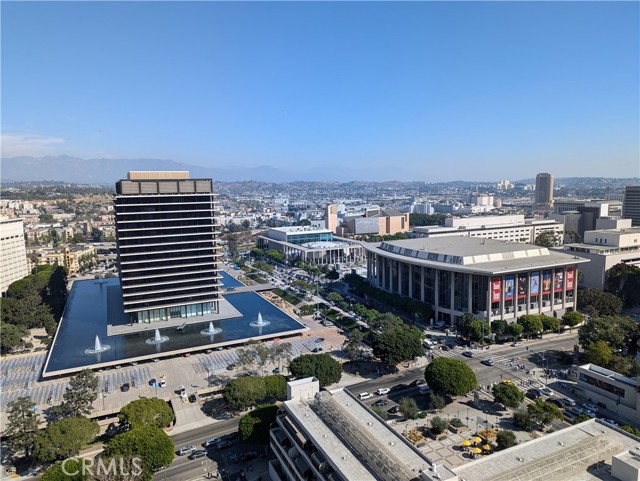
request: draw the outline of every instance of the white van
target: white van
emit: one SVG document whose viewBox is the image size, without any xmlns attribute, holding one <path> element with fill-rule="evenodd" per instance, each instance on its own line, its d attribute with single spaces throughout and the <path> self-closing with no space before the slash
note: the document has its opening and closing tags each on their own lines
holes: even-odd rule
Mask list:
<svg viewBox="0 0 640 481">
<path fill-rule="evenodd" d="M 367 392 L 361 392 L 358 397 L 361 401 L 369 399 L 373 397 L 373 396 L 371 393 Z"/>
</svg>

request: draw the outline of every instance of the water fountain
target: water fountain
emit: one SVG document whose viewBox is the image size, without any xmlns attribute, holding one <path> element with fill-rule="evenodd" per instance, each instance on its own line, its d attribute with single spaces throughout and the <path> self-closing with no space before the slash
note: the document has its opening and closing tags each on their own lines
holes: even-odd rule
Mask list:
<svg viewBox="0 0 640 481">
<path fill-rule="evenodd" d="M 214 327 L 212 322 L 209 322 L 209 324 L 208 329 L 205 329 L 200 331 L 201 335 L 206 336 L 213 336 L 222 332 L 222 328 L 216 328 Z"/>
<path fill-rule="evenodd" d="M 144 341 L 148 344 L 154 345 L 158 345 L 163 343 L 169 340 L 169 336 L 161 336 L 160 333 L 159 329 L 155 329 L 155 334 L 153 338 L 149 338 Z"/>
<path fill-rule="evenodd" d="M 252 327 L 262 328 L 270 324 L 270 321 L 265 321 L 263 320 L 260 312 L 259 311 L 257 321 L 252 321 L 249 325 Z"/>
<path fill-rule="evenodd" d="M 97 354 L 108 351 L 111 349 L 111 345 L 106 345 L 101 344 L 101 343 L 98 336 L 96 335 L 95 339 L 94 348 L 89 348 L 85 349 L 84 353 L 88 355 L 95 354 Z"/>
</svg>

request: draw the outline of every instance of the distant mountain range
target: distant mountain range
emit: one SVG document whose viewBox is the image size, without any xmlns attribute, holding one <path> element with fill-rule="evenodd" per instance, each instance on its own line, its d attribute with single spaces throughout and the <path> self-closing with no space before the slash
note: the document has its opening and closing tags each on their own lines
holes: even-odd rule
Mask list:
<svg viewBox="0 0 640 481">
<path fill-rule="evenodd" d="M 288 183 L 302 181 L 320 182 L 355 183 L 383 182 L 389 184 L 406 184 L 406 182 L 389 179 L 389 172 L 375 170 L 371 168 L 363 170 L 324 165 L 301 170 L 282 170 L 267 166 L 249 168 L 241 167 L 216 167 L 212 168 L 186 164 L 166 159 L 84 159 L 63 155 L 59 156 L 34 157 L 26 156 L 0 158 L 1 177 L 2 183 L 52 181 L 78 184 L 113 185 L 119 179 L 125 178 L 128 171 L 143 170 L 188 170 L 192 177 L 210 178 L 217 182 L 239 182 L 252 181 L 268 183 Z M 626 185 L 639 184 L 638 178 L 623 179 L 586 177 L 556 178 L 556 185 L 574 186 L 579 185 L 589 186 L 594 185 L 615 189 Z M 451 181 L 435 183 L 440 184 L 488 185 L 496 181 Z M 394 166 L 393 175 L 399 178 L 412 178 L 411 175 Z M 513 183 L 535 184 L 535 179 L 512 180 Z M 414 178 L 413 182 L 424 183 Z"/>
<path fill-rule="evenodd" d="M 60 156 L 33 157 L 25 156 L 1 158 L 0 163 L 3 183 L 33 181 L 56 181 L 83 184 L 113 185 L 117 180 L 126 177 L 127 172 L 138 170 L 188 170 L 192 177 L 210 178 L 218 182 L 251 181 L 280 183 L 308 180 L 346 182 L 367 176 L 367 173 L 341 168 L 324 167 L 295 171 L 286 171 L 266 166 L 249 168 L 239 167 L 219 167 L 211 168 L 191 165 L 164 159 L 84 159 L 64 155 Z"/>
</svg>

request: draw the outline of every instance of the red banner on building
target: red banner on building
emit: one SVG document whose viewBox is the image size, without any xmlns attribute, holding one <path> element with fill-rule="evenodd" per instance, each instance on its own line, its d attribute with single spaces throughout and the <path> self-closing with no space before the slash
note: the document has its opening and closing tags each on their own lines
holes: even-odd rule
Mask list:
<svg viewBox="0 0 640 481">
<path fill-rule="evenodd" d="M 501 279 L 498 277 L 494 277 L 491 282 L 492 290 L 491 301 L 492 303 L 496 302 L 500 302 L 501 296 Z"/>
<path fill-rule="evenodd" d="M 568 268 L 566 272 L 566 290 L 572 290 L 574 289 L 574 285 L 575 271 L 573 268 Z"/>
</svg>

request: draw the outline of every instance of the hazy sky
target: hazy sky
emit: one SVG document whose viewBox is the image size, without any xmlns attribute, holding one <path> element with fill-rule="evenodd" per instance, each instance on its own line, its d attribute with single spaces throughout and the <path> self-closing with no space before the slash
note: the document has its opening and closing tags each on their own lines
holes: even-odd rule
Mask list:
<svg viewBox="0 0 640 481">
<path fill-rule="evenodd" d="M 192 2 L 87 2 L 3 2 L 2 8 L 2 156 L 69 154 L 85 158 L 163 158 L 202 166 L 269 166 L 289 170 L 354 168 L 360 180 L 484 180 L 533 177 L 536 172 L 552 172 L 557 176 L 640 176 L 639 2 L 355 2 L 351 3 L 307 2 Z"/>
</svg>

